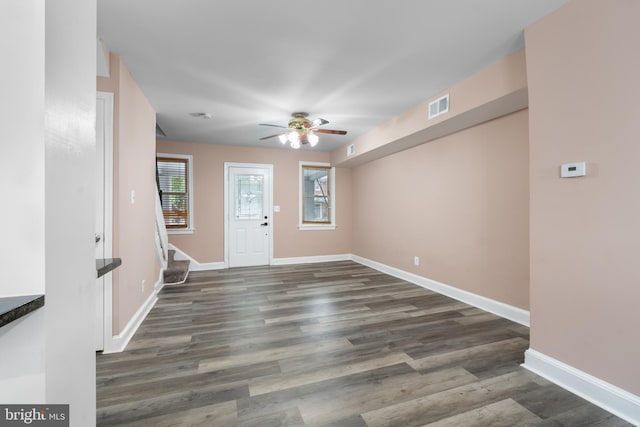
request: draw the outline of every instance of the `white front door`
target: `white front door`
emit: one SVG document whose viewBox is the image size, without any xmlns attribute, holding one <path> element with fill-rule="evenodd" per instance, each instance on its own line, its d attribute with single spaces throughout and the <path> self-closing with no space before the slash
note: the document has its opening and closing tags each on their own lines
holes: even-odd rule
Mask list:
<svg viewBox="0 0 640 427">
<path fill-rule="evenodd" d="M 96 205 L 95 236 L 96 246 L 95 255 L 96 259 L 111 258 L 111 202 L 112 132 L 113 94 L 98 92 L 96 103 Z M 111 298 L 105 298 L 105 292 L 110 291 L 111 281 L 111 273 L 96 279 L 95 341 L 94 346 L 96 351 L 104 350 L 105 330 L 111 331 L 110 325 L 107 324 L 110 318 L 107 314 L 111 310 L 110 303 Z"/>
<path fill-rule="evenodd" d="M 226 191 L 227 205 L 227 216 L 226 227 L 228 262 L 229 267 L 268 265 L 270 261 L 271 235 L 272 225 L 271 215 L 272 171 L 272 165 L 237 165 L 225 164 L 227 179 Z"/>
</svg>

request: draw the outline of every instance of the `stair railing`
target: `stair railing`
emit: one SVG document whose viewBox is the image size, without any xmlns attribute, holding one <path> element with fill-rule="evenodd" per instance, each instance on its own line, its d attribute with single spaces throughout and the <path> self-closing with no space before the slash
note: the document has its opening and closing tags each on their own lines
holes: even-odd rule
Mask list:
<svg viewBox="0 0 640 427">
<path fill-rule="evenodd" d="M 157 192 L 156 197 L 156 234 L 155 238 L 156 244 L 156 248 L 160 263 L 163 270 L 167 268 L 168 260 L 168 236 L 163 213 L 159 194 Z"/>
</svg>

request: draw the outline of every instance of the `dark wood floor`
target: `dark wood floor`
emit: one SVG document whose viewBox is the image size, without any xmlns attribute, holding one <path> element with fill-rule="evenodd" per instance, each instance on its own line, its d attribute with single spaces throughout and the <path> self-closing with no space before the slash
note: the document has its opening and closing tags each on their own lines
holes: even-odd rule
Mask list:
<svg viewBox="0 0 640 427">
<path fill-rule="evenodd" d="M 97 355 L 97 420 L 99 426 L 121 425 L 132 426 L 404 426 L 626 426 L 630 425 L 520 367 L 528 342 L 528 328 L 352 262 L 252 268 L 191 273 L 186 284 L 163 288 L 158 301 L 123 354 Z"/>
</svg>

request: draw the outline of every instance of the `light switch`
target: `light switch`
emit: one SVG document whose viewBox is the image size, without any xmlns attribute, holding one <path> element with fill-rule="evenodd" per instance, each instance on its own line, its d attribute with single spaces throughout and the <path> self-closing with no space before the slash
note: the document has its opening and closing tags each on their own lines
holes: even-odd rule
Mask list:
<svg viewBox="0 0 640 427">
<path fill-rule="evenodd" d="M 567 163 L 561 165 L 561 177 L 563 178 L 578 177 L 586 175 L 586 162 L 578 162 L 576 163 Z"/>
<path fill-rule="evenodd" d="M 275 205 L 273 208 L 273 211 L 276 212 L 280 212 L 280 207 L 279 205 Z"/>
<path fill-rule="evenodd" d="M 135 190 L 131 190 L 130 195 L 130 202 L 131 204 L 135 204 Z"/>
</svg>

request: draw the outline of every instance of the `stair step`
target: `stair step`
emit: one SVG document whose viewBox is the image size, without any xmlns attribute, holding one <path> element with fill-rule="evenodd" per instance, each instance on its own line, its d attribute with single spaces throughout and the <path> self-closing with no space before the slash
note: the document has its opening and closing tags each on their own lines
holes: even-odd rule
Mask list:
<svg viewBox="0 0 640 427">
<path fill-rule="evenodd" d="M 187 260 L 183 261 L 170 261 L 167 267 L 163 273 L 164 284 L 172 284 L 181 283 L 185 281 L 188 274 L 189 270 L 190 261 Z"/>
</svg>

